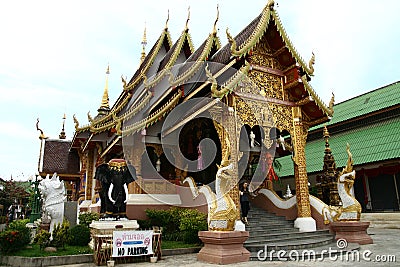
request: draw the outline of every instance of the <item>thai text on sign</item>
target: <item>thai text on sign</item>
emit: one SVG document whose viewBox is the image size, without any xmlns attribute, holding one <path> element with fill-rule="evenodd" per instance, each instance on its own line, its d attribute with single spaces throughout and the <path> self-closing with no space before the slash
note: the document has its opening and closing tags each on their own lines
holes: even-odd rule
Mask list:
<svg viewBox="0 0 400 267">
<path fill-rule="evenodd" d="M 137 256 L 153 254 L 152 243 L 153 231 L 149 230 L 144 231 L 113 231 L 113 246 L 112 257 L 118 257 Z"/>
</svg>

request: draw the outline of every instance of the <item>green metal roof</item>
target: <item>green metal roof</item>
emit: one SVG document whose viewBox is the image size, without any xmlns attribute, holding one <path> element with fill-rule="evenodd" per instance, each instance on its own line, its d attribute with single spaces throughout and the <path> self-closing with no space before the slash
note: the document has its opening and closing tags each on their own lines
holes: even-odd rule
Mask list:
<svg viewBox="0 0 400 267">
<path fill-rule="evenodd" d="M 354 118 L 364 115 L 393 106 L 400 104 L 400 81 L 393 83 L 388 85 L 374 90 L 334 105 L 334 113 L 332 118 L 328 125 L 331 125 Z M 323 125 L 317 125 L 319 126 L 312 127 L 310 131 L 323 127 Z"/>
<path fill-rule="evenodd" d="M 400 144 L 399 140 L 400 128 L 400 117 L 393 118 L 336 134 L 332 135 L 329 139 L 330 147 L 338 168 L 345 166 L 347 160 L 346 145 L 348 142 L 350 145 L 350 150 L 353 156 L 354 165 L 358 165 L 390 159 L 400 158 Z M 325 146 L 325 142 L 323 138 L 322 128 L 321 131 L 321 138 L 306 143 L 306 164 L 308 173 L 322 171 Z M 277 159 L 282 165 L 281 171 L 276 173 L 281 177 L 293 176 L 293 163 L 290 156 Z M 396 96 L 392 95 L 392 99 L 386 97 L 386 101 L 393 103 L 400 100 L 399 95 Z M 376 102 L 375 109 L 376 111 L 378 104 L 382 107 L 385 103 L 379 103 L 371 98 L 369 101 Z M 400 85 L 396 84 L 397 95 L 399 92 Z M 360 108 L 353 108 L 359 111 L 359 115 L 363 112 Z M 343 114 L 342 118 L 346 117 Z"/>
</svg>

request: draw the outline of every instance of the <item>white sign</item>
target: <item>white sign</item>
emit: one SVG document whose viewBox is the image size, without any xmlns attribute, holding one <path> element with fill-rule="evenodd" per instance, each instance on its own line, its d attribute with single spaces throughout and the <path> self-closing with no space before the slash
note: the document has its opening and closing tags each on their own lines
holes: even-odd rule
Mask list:
<svg viewBox="0 0 400 267">
<path fill-rule="evenodd" d="M 153 254 L 152 243 L 153 231 L 149 230 L 144 231 L 113 231 L 113 246 L 112 257 L 116 257 L 137 256 Z"/>
</svg>

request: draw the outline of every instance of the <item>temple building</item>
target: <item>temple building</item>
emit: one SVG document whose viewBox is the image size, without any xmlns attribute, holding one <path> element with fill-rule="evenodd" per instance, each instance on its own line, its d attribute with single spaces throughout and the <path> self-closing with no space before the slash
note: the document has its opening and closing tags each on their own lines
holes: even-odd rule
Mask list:
<svg viewBox="0 0 400 267">
<path fill-rule="evenodd" d="M 354 186 L 355 196 L 363 208 L 363 212 L 396 211 L 400 210 L 400 200 L 399 196 L 400 186 L 400 145 L 398 137 L 400 133 L 400 81 L 394 83 L 384 86 L 334 105 L 335 114 L 330 122 L 326 124 L 326 131 L 322 125 L 310 128 L 307 141 L 306 154 L 308 176 L 311 184 L 311 188 L 315 188 L 315 193 L 317 193 L 315 186 L 321 183 L 321 177 L 325 168 L 324 157 L 324 151 L 327 143 L 334 162 L 337 168 L 341 168 L 346 164 L 347 156 L 344 149 L 347 142 L 351 146 L 354 159 L 354 168 L 357 172 Z M 290 156 L 278 159 L 283 167 L 278 172 L 282 182 L 282 187 L 276 186 L 278 193 L 283 193 L 288 183 L 293 190 L 295 184 L 293 174 L 293 169 L 290 164 Z"/>
<path fill-rule="evenodd" d="M 145 219 L 144 210 L 151 207 L 164 208 L 174 205 L 185 207 L 196 207 L 207 212 L 205 198 L 192 198 L 192 188 L 182 181 L 191 176 L 196 184 L 212 184 L 219 169 L 231 164 L 233 172 L 229 195 L 239 208 L 238 182 L 244 180 L 250 180 L 254 188 L 269 187 L 265 177 L 274 177 L 269 164 L 273 159 L 290 155 L 290 160 L 282 164 L 282 169 L 290 170 L 295 182 L 297 208 L 295 224 L 301 231 L 312 231 L 316 229 L 316 223 L 311 213 L 305 147 L 309 129 L 328 122 L 333 115 L 333 99 L 329 105 L 322 102 L 310 84 L 314 71 L 314 54 L 310 55 L 309 63 L 303 60 L 290 40 L 274 6 L 274 1 L 269 1 L 259 15 L 234 37 L 226 29 L 226 36 L 219 36 L 216 29 L 218 14 L 214 24 L 210 24 L 210 33 L 196 50 L 192 42 L 188 18 L 179 37 L 174 43 L 171 39 L 167 21 L 158 39 L 146 55 L 145 51 L 146 37 L 142 40 L 143 48 L 140 66 L 128 81 L 122 78 L 122 90 L 116 102 L 110 106 L 108 95 L 108 69 L 102 100 L 95 117 L 88 116 L 88 123 L 83 123 L 74 116 L 75 133 L 68 152 L 78 154 L 80 163 L 79 178 L 79 210 L 98 210 L 100 183 L 94 177 L 97 166 L 116 158 L 123 158 L 136 169 L 136 181 L 128 185 L 129 197 L 126 209 L 128 219 Z M 222 46 L 220 40 L 226 38 L 229 42 Z"/>
<path fill-rule="evenodd" d="M 40 134 L 39 138 L 40 142 L 40 148 L 37 173 L 44 179 L 48 174 L 51 177 L 55 172 L 64 182 L 64 184 L 67 191 L 67 199 L 70 201 L 76 201 L 78 198 L 78 193 L 77 188 L 79 188 L 80 182 L 80 166 L 79 157 L 76 150 L 70 150 L 71 144 L 71 140 L 66 140 L 65 127 L 65 121 L 66 117 L 64 113 L 62 128 L 58 139 L 52 139 L 45 136 L 43 130 L 39 128 L 39 119 L 37 120 L 36 127 Z"/>
</svg>

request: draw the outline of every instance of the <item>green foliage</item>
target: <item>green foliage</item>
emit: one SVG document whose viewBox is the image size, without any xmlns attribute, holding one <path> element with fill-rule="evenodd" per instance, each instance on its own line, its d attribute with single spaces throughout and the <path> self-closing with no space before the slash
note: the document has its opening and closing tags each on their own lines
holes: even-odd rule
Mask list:
<svg viewBox="0 0 400 267">
<path fill-rule="evenodd" d="M 30 243 L 30 229 L 25 226 L 30 221 L 27 219 L 25 220 L 19 220 L 11 222 L 4 232 L 0 232 L 0 250 L 4 253 L 21 249 Z"/>
<path fill-rule="evenodd" d="M 34 239 L 34 243 L 39 245 L 40 250 L 42 250 L 50 244 L 50 239 L 51 235 L 48 231 L 41 229 L 36 235 Z"/>
<path fill-rule="evenodd" d="M 4 185 L 4 189 L 0 191 L 0 204 L 4 205 L 5 210 L 8 207 L 16 202 L 13 201 L 18 200 L 22 200 L 24 205 L 29 199 L 30 194 L 28 191 L 31 189 L 26 189 L 23 182 L 22 182 L 11 180 L 2 183 L 3 187 Z"/>
<path fill-rule="evenodd" d="M 137 220 L 138 223 L 141 229 L 150 229 L 152 226 L 151 222 L 149 221 L 151 220 Z"/>
<path fill-rule="evenodd" d="M 198 238 L 198 231 L 207 230 L 207 220 L 206 215 L 196 210 L 173 207 L 168 210 L 152 210 L 150 209 L 146 210 L 146 214 L 149 218 L 148 223 L 150 225 L 163 227 L 163 231 L 162 235 L 164 240 L 177 241 L 183 241 L 187 243 L 199 243 L 200 241 Z"/>
<path fill-rule="evenodd" d="M 90 241 L 90 230 L 87 226 L 83 225 L 77 225 L 69 229 L 69 233 L 70 239 L 68 243 L 69 245 L 78 246 L 87 246 Z"/>
<path fill-rule="evenodd" d="M 53 238 L 50 244 L 55 247 L 60 248 L 64 248 L 65 244 L 68 243 L 69 239 L 70 239 L 68 233 L 69 227 L 70 225 L 68 221 L 66 220 L 64 220 L 62 224 L 56 224 L 54 227 L 52 234 L 52 238 Z"/>
<path fill-rule="evenodd" d="M 79 221 L 79 224 L 86 225 L 88 228 L 92 221 L 98 221 L 100 217 L 101 216 L 97 213 L 93 212 L 83 212 L 85 213 L 80 213 L 78 217 Z"/>
<path fill-rule="evenodd" d="M 41 250 L 38 244 L 32 244 L 34 245 L 30 246 L 18 251 L 13 251 L 8 254 L 9 255 L 15 256 L 30 257 L 40 257 L 55 256 L 70 255 L 89 254 L 93 254 L 93 252 L 90 248 L 89 246 L 72 246 L 66 245 L 64 249 L 55 251 L 56 252 L 47 252 L 43 250 Z"/>
<path fill-rule="evenodd" d="M 180 222 L 179 229 L 184 233 L 183 237 L 183 241 L 186 243 L 199 243 L 200 241 L 198 237 L 198 232 L 200 231 L 207 230 L 208 228 L 207 219 L 205 214 L 193 209 L 188 209 L 183 212 Z"/>
</svg>

